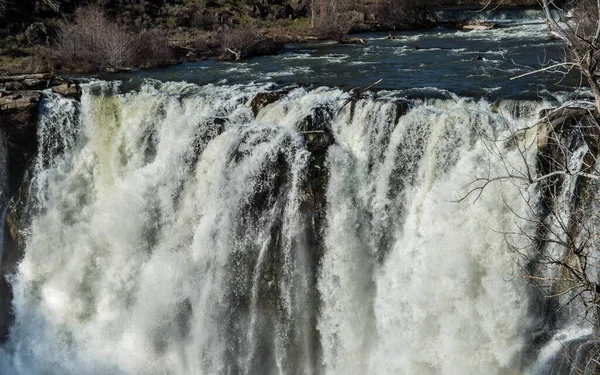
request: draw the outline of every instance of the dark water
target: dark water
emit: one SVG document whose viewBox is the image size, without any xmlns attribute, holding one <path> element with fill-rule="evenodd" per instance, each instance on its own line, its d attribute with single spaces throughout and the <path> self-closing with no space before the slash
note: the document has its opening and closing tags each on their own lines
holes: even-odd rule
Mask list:
<svg viewBox="0 0 600 375">
<path fill-rule="evenodd" d="M 104 79 L 120 79 L 126 82 L 135 82 L 142 78 L 152 78 L 164 81 L 186 81 L 201 84 L 215 83 L 228 84 L 239 84 L 271 82 L 283 85 L 297 84 L 337 86 L 347 89 L 367 86 L 382 78 L 377 88 L 405 91 L 406 95 L 426 96 L 445 90 L 467 97 L 535 99 L 541 97 L 547 98 L 558 92 L 571 92 L 580 84 L 580 77 L 575 72 L 566 76 L 557 72 L 546 72 L 513 80 L 512 77 L 537 69 L 553 60 L 563 59 L 564 51 L 559 41 L 550 40 L 543 22 L 537 20 L 521 21 L 493 30 L 461 31 L 445 29 L 414 32 L 392 32 L 396 39 L 386 40 L 387 33 L 372 33 L 355 35 L 366 40 L 366 45 L 342 45 L 332 42 L 317 42 L 305 44 L 288 44 L 277 56 L 263 56 L 240 62 L 203 61 L 186 63 L 160 70 L 98 76 Z M 473 61 L 479 55 L 483 60 Z"/>
</svg>

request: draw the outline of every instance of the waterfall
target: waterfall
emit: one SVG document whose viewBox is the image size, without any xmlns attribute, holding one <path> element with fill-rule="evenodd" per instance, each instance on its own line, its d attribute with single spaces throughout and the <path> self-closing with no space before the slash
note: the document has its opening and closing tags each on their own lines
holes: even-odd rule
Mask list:
<svg viewBox="0 0 600 375">
<path fill-rule="evenodd" d="M 292 88 L 277 92 L 269 85 L 224 86 L 148 81 L 134 91 L 121 92 L 118 82 L 94 82 L 84 85 L 81 103 L 49 94 L 38 126 L 39 152 L 32 167 L 28 206 L 23 218 L 23 257 L 12 280 L 14 320 L 8 341 L 0 351 L 0 370 L 8 374 L 525 374 L 535 359 L 528 355 L 534 324 L 528 284 L 519 278 L 518 258 L 505 241 L 506 233 L 516 231 L 515 215 L 528 209 L 520 187 L 507 181 L 491 185 L 478 197 L 463 199 L 476 176 L 503 174 L 503 163 L 489 151 L 494 144 L 505 160 L 517 166 L 524 156 L 505 139 L 515 130 L 533 124 L 544 103 L 524 102 L 518 111 L 453 96 L 449 99 L 405 101 L 391 94 L 384 99 L 372 98 L 349 102 L 350 94 L 331 88 Z M 267 91 L 275 98 L 257 109 L 253 98 Z M 524 135 L 534 141 L 534 131 Z M 517 235 L 513 243 L 527 240 Z"/>
</svg>

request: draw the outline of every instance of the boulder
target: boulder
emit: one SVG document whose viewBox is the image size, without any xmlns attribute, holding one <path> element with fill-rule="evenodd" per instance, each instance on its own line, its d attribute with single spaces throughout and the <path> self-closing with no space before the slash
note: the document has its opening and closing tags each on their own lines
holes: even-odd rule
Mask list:
<svg viewBox="0 0 600 375">
<path fill-rule="evenodd" d="M 28 75 L 24 75 L 10 76 L 0 77 L 0 83 L 4 88 L 4 90 L 11 91 L 36 90 L 42 90 L 47 88 L 53 84 L 56 79 L 53 75 L 49 74 L 30 74 Z"/>
<path fill-rule="evenodd" d="M 272 38 L 265 38 L 250 43 L 240 49 L 234 48 L 227 48 L 219 58 L 223 60 L 241 60 L 257 56 L 272 55 L 276 54 L 283 46 L 283 43 Z"/>
<path fill-rule="evenodd" d="M 322 131 L 330 131 L 329 124 L 333 114 L 325 107 L 318 107 L 311 110 L 311 113 L 302 120 L 301 120 L 297 126 L 299 130 L 303 132 Z"/>
<path fill-rule="evenodd" d="M 4 89 L 10 91 L 34 90 L 40 90 L 44 89 L 48 87 L 48 81 L 41 79 L 27 79 L 20 81 L 9 81 L 4 84 Z"/>
<path fill-rule="evenodd" d="M 260 111 L 261 110 L 268 105 L 277 101 L 287 94 L 289 90 L 281 90 L 281 91 L 258 93 L 251 101 L 250 105 L 255 116 L 257 116 Z"/>
<path fill-rule="evenodd" d="M 315 131 L 303 131 L 302 133 L 306 141 L 307 149 L 310 152 L 325 152 L 329 146 L 333 144 L 334 142 L 333 136 L 327 131 L 323 130 L 317 130 Z"/>
<path fill-rule="evenodd" d="M 462 26 L 463 31 L 464 30 L 489 30 L 497 28 L 497 24 L 488 22 L 475 22 L 477 23 L 467 24 Z"/>
<path fill-rule="evenodd" d="M 255 42 L 246 47 L 242 49 L 241 54 L 241 59 L 257 56 L 272 55 L 277 53 L 282 47 L 282 43 L 279 42 L 272 38 L 266 38 Z"/>
<path fill-rule="evenodd" d="M 537 140 L 538 150 L 543 152 L 546 148 L 548 144 L 549 138 L 552 131 L 552 126 L 548 123 L 540 123 L 538 127 L 537 136 Z"/>
<path fill-rule="evenodd" d="M 4 91 L 0 93 L 0 113 L 2 116 L 17 111 L 30 111 L 34 112 L 37 111 L 37 107 L 41 98 L 41 94 L 37 92 L 25 91 L 8 92 Z"/>
<path fill-rule="evenodd" d="M 77 83 L 72 81 L 68 81 L 61 84 L 57 86 L 52 87 L 52 92 L 59 94 L 65 97 L 73 98 L 79 100 L 81 97 L 81 88 Z"/>
<path fill-rule="evenodd" d="M 339 44 L 358 44 L 365 45 L 367 44 L 365 40 L 361 38 L 345 38 L 338 41 Z"/>
</svg>

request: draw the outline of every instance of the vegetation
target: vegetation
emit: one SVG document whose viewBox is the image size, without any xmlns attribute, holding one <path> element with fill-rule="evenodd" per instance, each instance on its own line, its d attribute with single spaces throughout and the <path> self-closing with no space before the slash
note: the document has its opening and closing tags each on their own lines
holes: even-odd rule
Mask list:
<svg viewBox="0 0 600 375">
<path fill-rule="evenodd" d="M 0 71 L 19 72 L 52 69 L 116 69 L 124 67 L 147 67 L 164 64 L 170 54 L 179 59 L 212 56 L 235 58 L 236 54 L 224 54 L 234 39 L 241 41 L 249 36 L 251 41 L 272 39 L 276 42 L 299 41 L 314 37 L 344 40 L 348 32 L 430 27 L 434 20 L 431 11 L 435 6 L 453 4 L 485 5 L 486 1 L 429 0 L 422 2 L 414 0 L 157 0 L 0 0 Z M 86 32 L 84 25 L 88 20 L 98 27 L 97 31 Z M 88 6 L 92 7 L 97 17 L 92 16 L 79 9 Z M 511 0 L 511 4 L 529 4 L 534 0 Z M 232 29 L 253 30 L 249 35 L 234 31 L 228 36 Z M 171 52 L 167 53 L 165 45 L 167 39 Z M 504 0 L 497 0 L 496 3 L 509 4 Z"/>
<path fill-rule="evenodd" d="M 103 10 L 96 5 L 83 8 L 79 8 L 75 14 L 74 22 L 61 24 L 58 29 L 53 46 L 40 49 L 54 66 L 74 70 L 116 70 L 133 66 L 153 67 L 168 64 L 172 57 L 167 38 L 159 30 L 145 30 L 137 34 L 114 22 L 109 20 Z"/>
</svg>

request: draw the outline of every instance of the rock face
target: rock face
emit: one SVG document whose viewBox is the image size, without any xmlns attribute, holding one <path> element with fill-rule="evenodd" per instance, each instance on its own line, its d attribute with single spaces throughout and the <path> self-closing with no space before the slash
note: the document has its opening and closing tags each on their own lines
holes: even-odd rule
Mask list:
<svg viewBox="0 0 600 375">
<path fill-rule="evenodd" d="M 9 174 L 14 177 L 16 173 L 21 174 L 25 169 L 25 165 L 28 158 L 34 153 L 37 146 L 36 131 L 36 124 L 37 120 L 39 103 L 42 97 L 41 93 L 32 91 L 17 91 L 8 93 L 4 92 L 0 93 L 0 130 L 4 133 L 8 145 L 10 164 Z"/>
<path fill-rule="evenodd" d="M 53 81 L 57 79 L 56 77 L 50 74 L 32 74 L 28 75 L 10 76 L 4 77 L 0 77 L 0 85 L 4 87 L 4 90 L 12 91 L 27 90 L 42 90 L 47 88 L 53 85 Z"/>
<path fill-rule="evenodd" d="M 4 341 L 8 334 L 8 328 L 12 320 L 11 306 L 12 298 L 12 290 L 5 276 L 13 273 L 16 265 L 21 257 L 19 250 L 19 224 L 13 212 L 20 203 L 15 201 L 28 191 L 21 189 L 23 177 L 29 163 L 37 148 L 37 138 L 36 134 L 39 106 L 42 96 L 41 92 L 31 91 L 16 91 L 14 92 L 0 92 L 0 139 L 5 142 L 8 156 L 7 172 L 8 180 L 8 191 L 2 193 L 13 197 L 11 215 L 11 219 L 3 223 L 4 233 L 0 265 L 0 342 Z"/>
<path fill-rule="evenodd" d="M 64 96 L 79 99 L 82 91 L 77 83 L 64 80 L 49 74 L 28 75 L 7 77 L 0 77 L 0 83 L 6 91 L 0 91 L 0 142 L 6 142 L 6 151 L 8 155 L 7 173 L 8 179 L 8 191 L 3 193 L 12 196 L 9 213 L 6 222 L 2 223 L 4 227 L 3 249 L 1 253 L 0 270 L 0 343 L 6 339 L 9 327 L 13 318 L 11 312 L 12 290 L 5 276 L 13 273 L 18 262 L 22 258 L 23 245 L 19 230 L 23 225 L 25 205 L 28 194 L 29 180 L 27 172 L 28 166 L 37 149 L 37 125 L 40 102 L 43 96 L 38 90 L 51 88 L 53 92 Z"/>
</svg>

